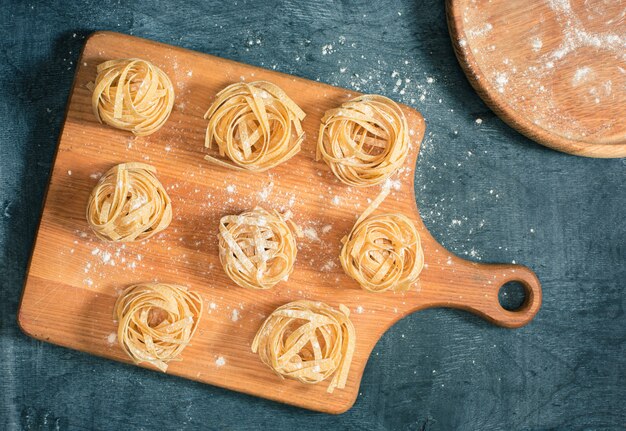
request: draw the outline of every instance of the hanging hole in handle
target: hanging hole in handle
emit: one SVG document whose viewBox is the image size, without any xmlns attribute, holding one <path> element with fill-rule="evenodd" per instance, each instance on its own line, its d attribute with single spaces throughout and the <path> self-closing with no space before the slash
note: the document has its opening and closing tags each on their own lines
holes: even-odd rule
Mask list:
<svg viewBox="0 0 626 431">
<path fill-rule="evenodd" d="M 520 281 L 509 281 L 501 286 L 498 295 L 498 299 L 501 307 L 508 311 L 520 311 L 528 301 L 528 295 L 526 287 Z"/>
</svg>

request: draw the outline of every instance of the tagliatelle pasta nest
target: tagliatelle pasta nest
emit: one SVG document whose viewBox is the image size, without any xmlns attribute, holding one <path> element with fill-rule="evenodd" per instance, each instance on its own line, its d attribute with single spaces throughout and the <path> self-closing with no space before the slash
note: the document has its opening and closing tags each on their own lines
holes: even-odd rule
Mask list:
<svg viewBox="0 0 626 431">
<path fill-rule="evenodd" d="M 231 168 L 258 171 L 265 171 L 286 161 L 299 152 L 305 135 L 300 122 L 306 115 L 277 85 L 263 81 L 249 83 L 237 83 L 230 85 L 218 93 L 217 97 L 205 115 L 209 121 L 206 133 L 205 147 L 212 148 L 213 143 L 217 144 L 220 156 L 229 159 L 225 161 L 208 155 L 204 158 L 212 163 Z"/>
<path fill-rule="evenodd" d="M 161 231 L 170 224 L 172 217 L 171 201 L 163 186 L 156 177 L 156 169 L 150 165 L 134 162 L 117 165 L 103 175 L 91 193 L 86 211 L 86 216 L 89 226 L 99 238 L 106 240 L 124 242 L 144 240 Z"/>
<path fill-rule="evenodd" d="M 394 214 L 370 215 L 388 194 L 389 190 L 385 189 L 359 218 L 349 234 L 341 240 L 343 245 L 340 256 L 340 261 L 345 273 L 359 283 L 362 288 L 372 292 L 399 291 L 408 290 L 418 279 L 424 264 L 424 256 L 419 235 L 413 222 L 402 214 Z"/>
<path fill-rule="evenodd" d="M 287 279 L 293 269 L 297 253 L 296 241 L 292 231 L 283 217 L 276 211 L 269 212 L 262 208 L 258 207 L 253 210 L 239 215 L 229 215 L 221 218 L 219 228 L 219 257 L 225 272 L 239 286 L 252 289 L 270 289 L 279 282 Z M 294 229 L 298 228 L 293 224 Z"/>
<path fill-rule="evenodd" d="M 261 360 L 279 376 L 294 379 L 303 383 L 316 384 L 334 375 L 326 391 L 332 393 L 335 388 L 344 388 L 346 383 L 356 343 L 356 335 L 354 327 L 349 318 L 349 309 L 343 305 L 339 305 L 338 311 L 323 303 L 306 300 L 299 300 L 279 307 L 267 318 L 255 336 L 251 347 L 253 352 L 258 353 Z"/>
<path fill-rule="evenodd" d="M 107 61 L 97 66 L 97 75 L 95 83 L 90 83 L 89 87 L 92 91 L 92 107 L 97 120 L 119 129 L 129 131 L 138 136 L 145 136 L 153 133 L 163 126 L 171 113 L 175 98 L 173 86 L 168 76 L 160 69 L 148 61 L 133 58 Z"/>
<path fill-rule="evenodd" d="M 391 176 L 403 165 L 409 150 L 409 138 L 407 121 L 403 112 L 395 102 L 385 97 L 377 95 L 364 95 L 343 103 L 341 107 L 328 110 L 323 117 L 318 138 L 316 160 L 323 159 L 338 179 L 350 186 L 363 187 L 378 184 Z"/>
<path fill-rule="evenodd" d="M 202 315 L 203 305 L 200 295 L 190 291 L 184 286 L 168 284 L 149 283 L 133 285 L 127 288 L 116 301 L 114 312 L 114 317 L 118 322 L 118 340 L 121 347 L 136 364 L 147 362 L 164 372 L 168 369 L 168 362 L 175 360 L 183 360 L 177 357 L 188 344 L 196 331 Z"/>
</svg>

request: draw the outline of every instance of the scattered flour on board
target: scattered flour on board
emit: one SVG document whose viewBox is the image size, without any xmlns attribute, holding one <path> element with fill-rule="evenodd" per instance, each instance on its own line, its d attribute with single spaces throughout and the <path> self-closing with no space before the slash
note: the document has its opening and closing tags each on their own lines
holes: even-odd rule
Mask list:
<svg viewBox="0 0 626 431">
<path fill-rule="evenodd" d="M 575 9 L 571 0 L 544 0 L 545 5 L 550 9 L 555 19 L 555 29 L 559 32 L 556 44 L 548 43 L 548 39 L 542 39 L 543 34 L 534 27 L 530 29 L 526 41 L 528 49 L 528 59 L 521 62 L 505 58 L 502 64 L 485 70 L 495 90 L 500 93 L 510 92 L 512 97 L 507 101 L 537 125 L 562 131 L 568 135 L 589 133 L 588 127 L 572 112 L 566 112 L 559 108 L 558 95 L 548 84 L 557 80 L 561 65 L 568 55 L 579 52 L 580 49 L 589 48 L 601 54 L 596 63 L 605 68 L 611 67 L 611 60 L 618 69 L 625 58 L 626 34 L 609 25 L 611 21 L 604 22 L 606 30 L 595 30 L 582 20 L 583 16 Z M 615 98 L 614 91 L 617 82 L 609 80 L 602 82 L 595 82 L 601 75 L 587 65 L 581 65 L 566 82 L 570 83 L 584 99 L 587 106 L 590 102 L 598 104 L 608 98 Z M 493 57 L 493 51 L 507 48 L 495 45 L 487 39 L 494 28 L 490 23 L 483 21 L 476 21 L 476 25 L 468 24 L 467 39 L 461 39 L 457 42 L 462 49 L 468 49 L 469 42 L 475 39 L 478 43 L 472 47 L 472 53 L 478 58 L 488 59 Z M 524 94 L 517 96 L 513 90 L 522 88 Z M 542 103 L 528 103 L 529 96 Z M 609 124 L 606 128 L 607 132 L 614 126 Z M 597 15 L 598 20 L 608 18 Z M 594 17 L 588 16 L 584 19 L 590 20 Z"/>
<path fill-rule="evenodd" d="M 226 363 L 226 361 L 224 357 L 223 356 L 219 356 L 215 361 L 215 365 L 218 367 L 221 367 L 225 365 Z"/>
</svg>

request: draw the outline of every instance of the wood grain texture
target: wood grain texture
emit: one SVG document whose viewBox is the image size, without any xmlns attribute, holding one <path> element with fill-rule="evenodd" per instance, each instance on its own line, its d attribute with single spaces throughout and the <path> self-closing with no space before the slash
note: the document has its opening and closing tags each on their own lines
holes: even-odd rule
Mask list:
<svg viewBox="0 0 626 431">
<path fill-rule="evenodd" d="M 582 156 L 608 158 L 626 156 L 626 28 L 624 22 L 624 5 L 619 1 L 597 2 L 582 0 L 561 1 L 545 0 L 447 0 L 447 18 L 453 45 L 458 59 L 473 87 L 494 112 L 512 127 L 539 143 L 560 151 Z"/>
<path fill-rule="evenodd" d="M 202 294 L 207 310 L 192 344 L 183 352 L 183 362 L 171 363 L 168 373 L 315 410 L 338 414 L 348 409 L 356 399 L 363 369 L 377 340 L 395 321 L 418 309 L 442 306 L 460 308 L 476 313 L 498 325 L 517 328 L 531 321 L 541 304 L 541 287 L 533 272 L 520 265 L 486 265 L 464 261 L 445 250 L 429 234 L 418 215 L 413 192 L 414 167 L 425 126 L 420 113 L 403 106 L 411 129 L 412 151 L 381 210 L 402 211 L 414 220 L 422 237 L 426 264 L 418 290 L 400 294 L 374 294 L 363 291 L 343 274 L 337 260 L 341 239 L 380 188 L 350 189 L 338 182 L 324 164 L 314 161 L 316 131 L 323 112 L 357 93 L 129 36 L 103 32 L 89 38 L 80 59 L 18 315 L 21 329 L 36 338 L 120 361 L 129 361 L 109 336 L 116 330 L 111 313 L 118 289 L 132 283 L 155 279 L 186 284 Z M 307 136 L 302 152 L 293 159 L 265 174 L 233 172 L 202 161 L 205 120 L 201 117 L 218 90 L 239 79 L 251 80 L 266 79 L 282 87 L 308 114 L 303 123 Z M 291 381 L 281 381 L 250 352 L 250 342 L 264 318 L 279 305 L 300 298 L 319 299 L 336 307 L 340 302 L 350 307 L 357 334 L 357 345 L 347 387 L 328 396 L 325 385 L 307 386 Z M 309 233 L 300 241 L 296 269 L 288 281 L 267 292 L 249 291 L 235 286 L 220 269 L 216 239 L 219 217 L 245 210 L 259 204 L 293 211 L 295 220 Z M 89 232 L 84 217 L 85 204 L 98 175 L 117 163 L 136 160 L 153 164 L 172 199 L 175 219 L 166 231 L 145 242 L 123 246 L 103 243 Z M 142 57 L 162 67 L 172 78 L 178 95 L 170 121 L 158 133 L 139 139 L 97 123 L 91 111 L 90 94 L 85 85 L 94 78 L 96 65 L 109 58 Z M 498 289 L 511 279 L 523 282 L 528 299 L 519 311 L 507 312 L 498 303 Z M 215 363 L 222 356 L 225 366 Z"/>
</svg>

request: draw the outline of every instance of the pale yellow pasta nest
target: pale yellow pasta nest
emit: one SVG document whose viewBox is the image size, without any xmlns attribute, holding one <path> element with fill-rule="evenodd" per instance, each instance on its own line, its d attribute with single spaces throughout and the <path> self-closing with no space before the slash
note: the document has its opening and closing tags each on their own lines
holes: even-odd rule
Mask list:
<svg viewBox="0 0 626 431">
<path fill-rule="evenodd" d="M 269 212 L 262 208 L 258 207 L 253 210 L 239 215 L 228 215 L 221 218 L 219 228 L 219 257 L 225 272 L 239 286 L 252 289 L 270 289 L 282 280 L 286 280 L 293 270 L 297 252 L 296 242 L 293 234 L 287 223 L 277 211 Z"/>
<path fill-rule="evenodd" d="M 343 245 L 340 256 L 340 261 L 345 273 L 356 281 L 362 288 L 372 292 L 399 291 L 408 290 L 418 279 L 424 264 L 424 256 L 419 235 L 413 222 L 402 214 L 385 214 L 369 216 L 388 194 L 388 189 L 382 193 L 378 197 L 366 211 L 361 215 L 348 235 L 342 239 Z"/>
<path fill-rule="evenodd" d="M 328 110 L 323 117 L 318 138 L 316 160 L 323 159 L 338 179 L 350 186 L 362 187 L 374 185 L 382 182 L 396 172 L 403 164 L 408 153 L 409 145 L 408 125 L 404 113 L 393 100 L 378 95 L 364 95 L 343 103 L 341 107 Z"/>
<path fill-rule="evenodd" d="M 188 344 L 196 331 L 202 315 L 203 305 L 200 295 L 190 291 L 184 286 L 170 284 L 149 283 L 133 285 L 127 288 L 116 301 L 114 312 L 114 317 L 118 322 L 118 331 L 117 336 L 120 345 L 127 355 L 137 364 L 147 362 L 164 372 L 168 369 L 168 362 L 175 360 L 182 360 L 178 357 Z"/>
<path fill-rule="evenodd" d="M 279 376 L 294 379 L 303 383 L 316 384 L 334 375 L 326 391 L 332 393 L 335 388 L 344 388 L 346 383 L 355 347 L 356 339 L 355 329 L 349 318 L 349 309 L 341 304 L 338 311 L 321 302 L 299 300 L 279 307 L 267 318 L 255 336 L 251 347 L 253 352 L 258 353 L 261 360 Z"/>
<path fill-rule="evenodd" d="M 204 158 L 212 163 L 231 168 L 258 171 L 264 171 L 288 160 L 300 151 L 304 135 L 301 123 L 306 114 L 277 85 L 263 81 L 248 83 L 237 83 L 230 85 L 218 93 L 217 97 L 205 115 L 209 121 L 206 132 L 205 147 L 210 148 L 216 143 L 221 157 L 227 157 L 227 162 L 208 155 Z"/>
<path fill-rule="evenodd" d="M 128 59 L 111 60 L 98 65 L 95 83 L 89 86 L 92 90 L 92 107 L 97 120 L 119 129 L 129 131 L 138 136 L 145 136 L 153 133 L 163 126 L 171 113 L 175 98 L 172 84 L 168 76 L 160 69 L 148 61 L 134 58 Z"/>
<path fill-rule="evenodd" d="M 155 175 L 156 169 L 150 165 L 134 162 L 117 165 L 103 175 L 91 193 L 87 207 L 86 216 L 89 225 L 96 235 L 101 239 L 119 242 L 140 241 L 148 238 L 164 229 L 170 224 L 172 217 L 171 201 L 164 188 Z"/>
</svg>

